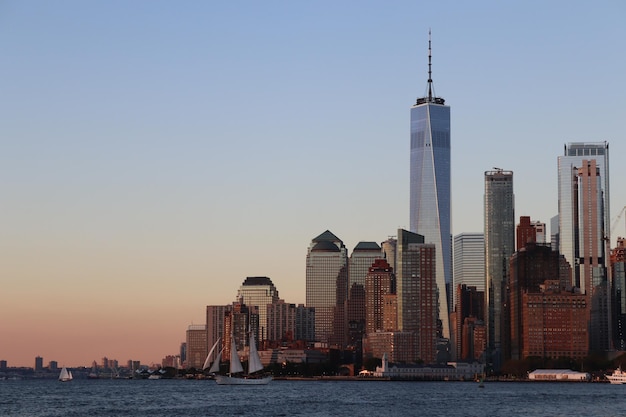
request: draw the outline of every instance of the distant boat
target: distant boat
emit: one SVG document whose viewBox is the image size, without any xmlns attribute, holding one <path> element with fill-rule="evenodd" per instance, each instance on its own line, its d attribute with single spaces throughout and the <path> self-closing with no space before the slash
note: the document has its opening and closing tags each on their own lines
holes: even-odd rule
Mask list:
<svg viewBox="0 0 626 417">
<path fill-rule="evenodd" d="M 606 376 L 610 383 L 613 384 L 626 384 L 626 372 L 622 371 L 621 366 L 620 366 L 610 374 Z"/>
<path fill-rule="evenodd" d="M 255 374 L 264 369 L 257 350 L 254 335 L 250 331 L 249 345 L 248 372 L 245 374 L 237 352 L 235 341 L 231 334 L 230 362 L 228 375 L 215 375 L 215 380 L 218 385 L 266 385 L 272 380 L 272 376 L 262 376 L 264 375 Z"/>
<path fill-rule="evenodd" d="M 97 371 L 97 367 L 95 363 L 94 363 L 90 372 L 87 377 L 89 379 L 98 379 L 99 377 Z"/>
<path fill-rule="evenodd" d="M 58 380 L 62 382 L 68 382 L 72 380 L 73 379 L 72 372 L 67 370 L 67 368 L 65 367 L 63 367 L 60 373 Z"/>
</svg>

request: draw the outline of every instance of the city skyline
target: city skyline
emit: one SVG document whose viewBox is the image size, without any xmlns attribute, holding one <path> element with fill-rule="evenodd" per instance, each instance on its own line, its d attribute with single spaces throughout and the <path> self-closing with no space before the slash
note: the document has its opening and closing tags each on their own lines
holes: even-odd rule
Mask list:
<svg viewBox="0 0 626 417">
<path fill-rule="evenodd" d="M 4 53 L 0 167 L 2 178 L 0 277 L 4 298 L 0 308 L 0 357 L 13 366 L 32 366 L 37 355 L 69 366 L 86 365 L 102 357 L 158 363 L 164 356 L 177 353 L 189 324 L 205 323 L 205 306 L 231 302 L 246 276 L 268 276 L 288 303 L 305 303 L 305 248 L 313 235 L 328 229 L 341 238 L 350 252 L 361 241 L 381 242 L 409 224 L 409 150 L 407 144 L 409 108 L 425 86 L 428 30 L 432 28 L 436 92 L 454 106 L 451 116 L 454 141 L 451 158 L 452 235 L 483 231 L 483 173 L 496 165 L 515 172 L 516 217 L 524 215 L 546 223 L 557 213 L 557 158 L 567 142 L 609 142 L 612 148 L 611 215 L 617 215 L 626 203 L 624 180 L 616 169 L 625 150 L 623 115 L 626 29 L 620 20 L 626 5 L 611 1 L 596 5 L 561 3 L 422 5 L 402 1 L 386 5 L 372 3 L 260 4 L 137 2 L 129 3 L 10 1 L 1 5 L 0 47 Z"/>
</svg>

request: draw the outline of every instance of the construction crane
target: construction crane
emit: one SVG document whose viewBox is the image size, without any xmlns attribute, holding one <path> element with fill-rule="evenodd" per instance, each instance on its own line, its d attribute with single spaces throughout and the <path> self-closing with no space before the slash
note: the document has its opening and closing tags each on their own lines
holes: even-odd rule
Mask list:
<svg viewBox="0 0 626 417">
<path fill-rule="evenodd" d="M 626 210 L 626 206 L 624 206 L 616 218 L 611 226 L 610 233 L 612 237 L 613 235 L 613 233 L 617 224 Z M 625 236 L 623 237 L 626 237 L 626 233 Z"/>
</svg>

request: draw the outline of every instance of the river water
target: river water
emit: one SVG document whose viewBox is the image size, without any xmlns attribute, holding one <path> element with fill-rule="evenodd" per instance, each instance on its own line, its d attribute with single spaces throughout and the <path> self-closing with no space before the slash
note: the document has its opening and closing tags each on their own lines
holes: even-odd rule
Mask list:
<svg viewBox="0 0 626 417">
<path fill-rule="evenodd" d="M 504 417 L 527 416 L 626 416 L 626 387 L 599 383 L 487 382 L 483 388 L 472 382 L 404 382 L 382 381 L 273 381 L 267 386 L 219 386 L 208 380 L 75 380 L 64 384 L 55 380 L 0 380 L 0 416 L 52 417 L 57 416 L 354 416 L 500 416 Z"/>
</svg>

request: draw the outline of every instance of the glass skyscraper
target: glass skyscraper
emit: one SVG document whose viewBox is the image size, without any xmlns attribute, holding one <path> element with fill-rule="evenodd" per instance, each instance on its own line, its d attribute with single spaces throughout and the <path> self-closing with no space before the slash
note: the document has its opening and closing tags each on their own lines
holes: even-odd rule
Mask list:
<svg viewBox="0 0 626 417">
<path fill-rule="evenodd" d="M 348 285 L 348 258 L 347 249 L 341 240 L 328 230 L 312 240 L 308 250 L 306 261 L 306 306 L 315 308 L 315 340 L 324 343 L 332 343 L 335 335 L 338 340 L 344 335 L 343 322 L 344 305 L 347 299 Z"/>
<path fill-rule="evenodd" d="M 457 306 L 457 289 L 458 285 L 475 286 L 477 291 L 484 292 L 485 288 L 485 242 L 483 233 L 462 233 L 454 236 L 454 255 L 453 259 L 454 271 L 454 287 L 453 291 L 454 297 L 454 306 Z"/>
<path fill-rule="evenodd" d="M 451 272 L 451 194 L 450 107 L 445 105 L 445 99 L 434 96 L 432 81 L 430 38 L 429 40 L 429 65 L 428 96 L 418 99 L 410 111 L 411 119 L 410 136 L 410 231 L 424 236 L 425 242 L 434 244 L 436 249 L 436 278 L 439 291 L 439 316 L 442 323 L 443 338 L 450 338 L 448 299 L 449 295 L 445 284 L 452 285 Z"/>
<path fill-rule="evenodd" d="M 607 235 L 610 224 L 609 175 L 609 149 L 608 143 L 570 143 L 565 145 L 563 156 L 558 157 L 558 200 L 559 220 L 558 231 L 559 251 L 572 266 L 572 285 L 580 288 L 583 292 L 587 289 L 581 280 L 579 264 L 582 256 L 580 249 L 580 219 L 591 214 L 588 208 L 582 207 L 578 200 L 578 169 L 583 167 L 583 161 L 595 160 L 599 172 L 601 200 L 599 204 L 603 212 L 598 211 L 602 217 L 594 220 L 603 222 L 603 230 Z"/>
<path fill-rule="evenodd" d="M 504 290 L 509 266 L 509 259 L 515 250 L 515 226 L 513 180 L 513 172 L 496 168 L 492 171 L 486 171 L 484 177 L 485 183 L 484 206 L 485 271 L 485 304 L 488 346 L 494 364 L 497 368 L 500 364 L 502 344 L 505 338 L 506 326 L 504 322 L 503 309 Z"/>
</svg>

